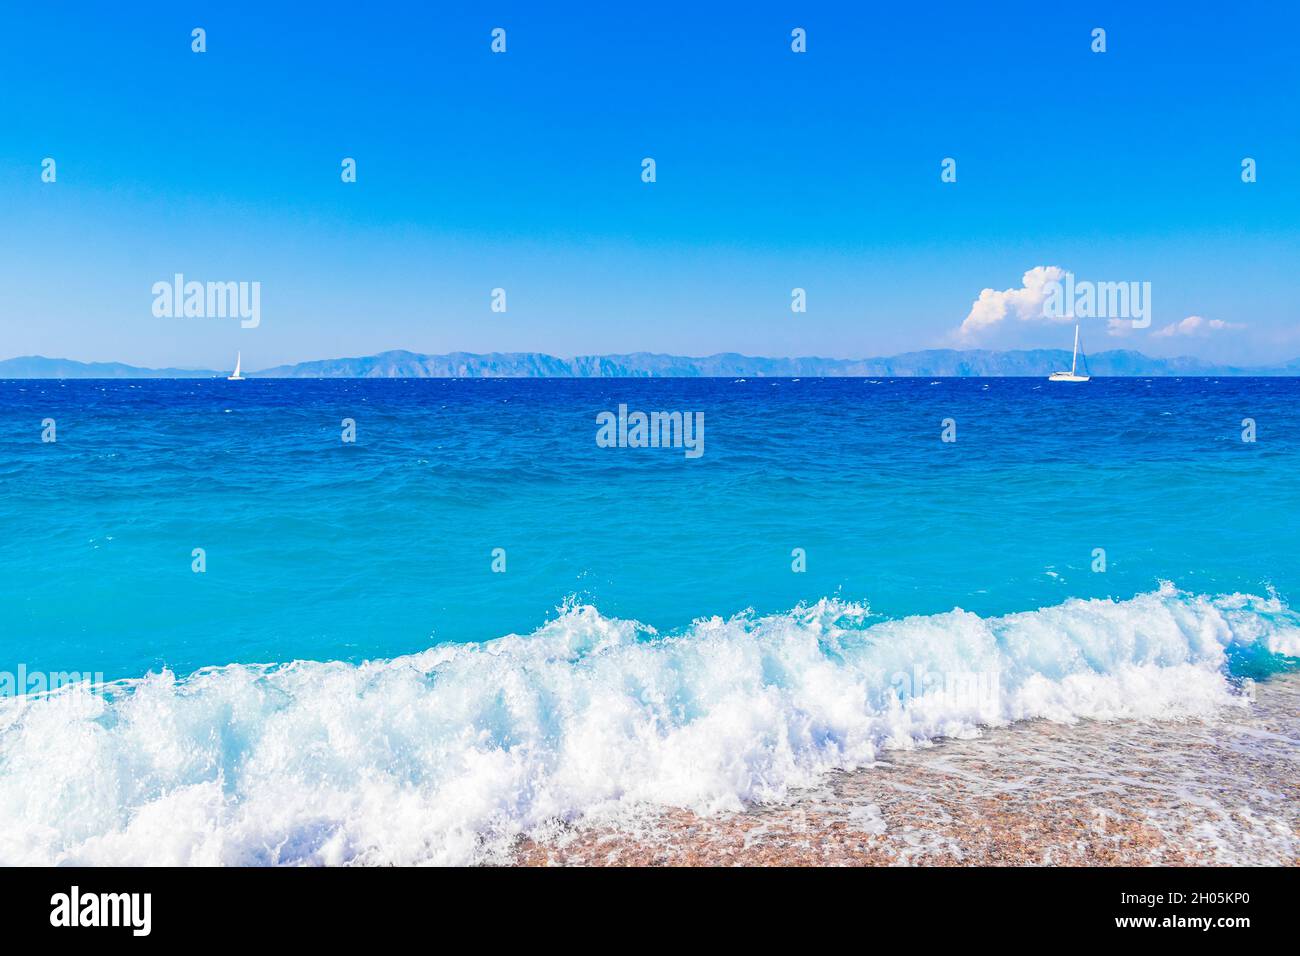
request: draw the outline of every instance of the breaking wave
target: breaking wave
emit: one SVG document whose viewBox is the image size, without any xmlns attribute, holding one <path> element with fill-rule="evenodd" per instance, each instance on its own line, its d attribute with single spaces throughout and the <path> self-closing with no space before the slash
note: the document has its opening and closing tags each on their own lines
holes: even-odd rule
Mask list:
<svg viewBox="0 0 1300 956">
<path fill-rule="evenodd" d="M 1274 595 L 1193 596 L 1166 585 L 1126 601 L 1070 600 L 1058 606 L 986 619 L 964 611 L 886 621 L 873 618 L 863 606 L 829 599 L 777 615 L 700 619 L 679 635 L 662 635 L 638 622 L 606 618 L 591 606 L 568 605 L 538 631 L 477 644 L 439 645 L 416 655 L 359 664 L 306 661 L 207 668 L 183 678 L 167 672 L 39 697 L 0 700 L 0 864 L 222 864 L 465 863 L 503 859 L 515 839 L 562 821 L 672 806 L 709 812 L 780 799 L 832 769 L 864 767 L 889 748 L 915 746 L 1031 717 L 1057 721 L 1205 717 L 1247 702 L 1241 683 L 1294 665 L 1300 653 L 1300 617 Z"/>
</svg>

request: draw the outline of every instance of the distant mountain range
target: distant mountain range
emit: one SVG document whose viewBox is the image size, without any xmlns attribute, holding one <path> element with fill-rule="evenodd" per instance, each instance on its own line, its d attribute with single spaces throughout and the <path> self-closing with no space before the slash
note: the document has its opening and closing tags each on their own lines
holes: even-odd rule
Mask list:
<svg viewBox="0 0 1300 956">
<path fill-rule="evenodd" d="M 243 373 L 249 377 L 288 378 L 445 378 L 774 377 L 860 376 L 865 377 L 964 377 L 1043 376 L 1070 366 L 1071 352 L 1057 349 L 1004 351 L 939 349 L 905 353 L 891 357 L 855 359 L 751 357 L 733 353 L 691 357 L 642 352 L 619 355 L 586 356 L 564 359 L 537 352 L 421 354 L 403 350 L 387 351 L 373 356 L 312 361 Z M 1211 364 L 1189 357 L 1153 358 L 1131 350 L 1111 350 L 1087 357 L 1088 368 L 1094 376 L 1300 376 L 1300 359 L 1268 367 L 1239 367 Z M 72 360 L 28 356 L 0 361 L 0 379 L 52 378 L 56 379 L 207 378 L 227 376 L 228 371 L 142 368 L 119 363 L 85 363 Z"/>
</svg>

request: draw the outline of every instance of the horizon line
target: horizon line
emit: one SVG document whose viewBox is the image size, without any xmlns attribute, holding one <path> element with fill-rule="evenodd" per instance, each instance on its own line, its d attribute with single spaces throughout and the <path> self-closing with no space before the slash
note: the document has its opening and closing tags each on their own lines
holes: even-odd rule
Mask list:
<svg viewBox="0 0 1300 956">
<path fill-rule="evenodd" d="M 1059 348 L 975 349 L 937 348 L 859 358 L 830 358 L 819 356 L 753 356 L 735 351 L 695 356 L 646 351 L 579 354 L 566 358 L 539 351 L 427 353 L 398 348 L 359 356 L 334 357 L 279 364 L 243 373 L 249 377 L 282 378 L 721 378 L 733 377 L 800 378 L 836 377 L 903 378 L 909 377 L 958 378 L 1035 377 L 1055 370 L 1046 364 L 1058 362 L 1071 351 Z M 226 376 L 224 369 L 140 366 L 120 361 L 92 361 L 32 354 L 0 360 L 0 378 L 14 380 L 206 379 Z M 1093 373 L 1097 377 L 1177 376 L 1182 377 L 1244 376 L 1289 377 L 1300 375 L 1300 358 L 1261 366 L 1220 365 L 1191 356 L 1155 357 L 1132 349 L 1114 348 L 1092 354 L 1091 361 L 1102 366 Z M 861 368 L 877 363 L 902 368 Z M 110 368 L 115 374 L 95 375 Z"/>
</svg>

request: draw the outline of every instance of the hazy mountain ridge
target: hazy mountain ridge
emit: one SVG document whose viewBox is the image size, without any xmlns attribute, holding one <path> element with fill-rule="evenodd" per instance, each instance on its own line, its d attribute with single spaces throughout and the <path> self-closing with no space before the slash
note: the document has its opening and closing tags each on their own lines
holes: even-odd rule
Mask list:
<svg viewBox="0 0 1300 956">
<path fill-rule="evenodd" d="M 41 356 L 24 356 L 0 361 L 0 379 L 58 379 L 67 378 L 90 379 L 175 378 L 206 378 L 229 375 L 210 370 L 193 370 L 170 368 L 152 369 L 116 362 L 82 362 L 70 359 L 48 358 Z"/>
<path fill-rule="evenodd" d="M 1071 351 L 1058 349 L 996 351 L 938 349 L 905 353 L 889 357 L 856 359 L 751 357 L 732 352 L 696 357 L 644 352 L 561 358 L 538 352 L 422 354 L 399 349 L 362 357 L 310 361 L 244 373 L 249 377 L 288 378 L 560 378 L 647 377 L 808 377 L 831 376 L 893 377 L 931 376 L 936 377 L 1042 376 L 1070 366 Z M 1189 357 L 1153 358 L 1132 350 L 1110 350 L 1088 357 L 1088 369 L 1096 376 L 1300 375 L 1300 358 L 1279 365 L 1264 367 L 1220 366 Z M 54 378 L 224 378 L 229 372 L 209 370 L 149 369 L 118 363 L 85 363 L 72 360 L 27 356 L 0 361 L 0 379 Z"/>
</svg>

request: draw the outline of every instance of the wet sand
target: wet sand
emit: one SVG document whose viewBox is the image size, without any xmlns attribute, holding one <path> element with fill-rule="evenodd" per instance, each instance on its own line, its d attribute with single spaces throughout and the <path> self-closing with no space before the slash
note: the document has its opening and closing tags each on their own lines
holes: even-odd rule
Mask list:
<svg viewBox="0 0 1300 956">
<path fill-rule="evenodd" d="M 708 817 L 682 811 L 649 814 L 615 824 L 581 824 L 558 827 L 552 837 L 520 841 L 513 862 L 527 865 L 1300 865 L 1300 673 L 1255 685 L 1253 702 L 1213 720 L 1058 724 L 1037 721 L 989 730 L 976 739 L 942 741 L 923 749 L 890 751 L 873 767 L 832 775 L 818 789 L 796 794 L 788 802 Z"/>
</svg>

